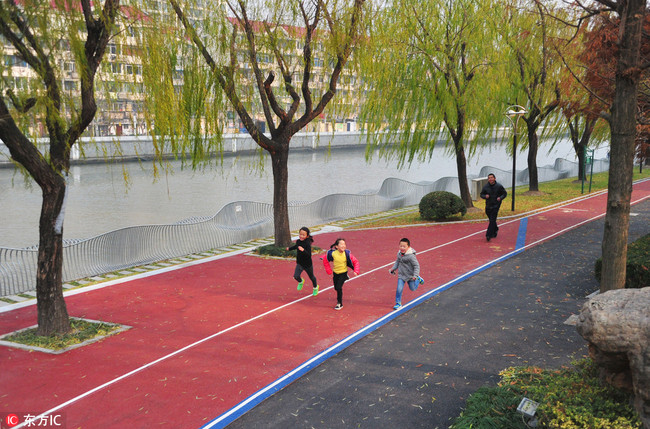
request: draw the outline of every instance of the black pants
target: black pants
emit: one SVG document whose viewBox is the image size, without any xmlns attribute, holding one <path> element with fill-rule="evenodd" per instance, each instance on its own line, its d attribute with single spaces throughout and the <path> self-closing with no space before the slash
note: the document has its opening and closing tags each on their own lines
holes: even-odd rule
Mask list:
<svg viewBox="0 0 650 429">
<path fill-rule="evenodd" d="M 491 207 L 486 207 L 485 212 L 488 217 L 489 221 L 488 227 L 486 233 L 486 237 L 491 238 L 497 236 L 498 227 L 496 222 L 500 206 L 489 206 Z"/>
<path fill-rule="evenodd" d="M 301 281 L 301 275 L 303 271 L 305 271 L 310 279 L 313 287 L 317 287 L 317 280 L 314 275 L 313 272 L 313 265 L 308 267 L 304 267 L 297 263 L 295 268 L 294 275 L 294 279 L 299 282 Z"/>
<path fill-rule="evenodd" d="M 337 293 L 337 303 L 342 305 L 342 299 L 343 293 L 342 291 L 343 285 L 348 278 L 347 272 L 346 272 L 338 274 L 336 273 L 333 274 L 333 281 L 334 287 Z"/>
</svg>

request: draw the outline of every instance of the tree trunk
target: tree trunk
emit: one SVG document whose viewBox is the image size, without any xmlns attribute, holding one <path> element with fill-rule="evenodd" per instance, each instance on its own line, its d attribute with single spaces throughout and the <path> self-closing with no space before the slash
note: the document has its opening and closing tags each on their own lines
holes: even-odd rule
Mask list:
<svg viewBox="0 0 650 429">
<path fill-rule="evenodd" d="M 585 156 L 585 151 L 586 147 L 583 145 L 579 144 L 575 146 L 576 153 L 578 160 L 579 167 L 578 170 L 578 179 L 581 180 L 586 180 Z"/>
<path fill-rule="evenodd" d="M 62 213 L 66 188 L 66 183 L 62 177 L 56 176 L 53 182 L 49 185 L 49 189 L 42 189 L 43 199 L 39 227 L 39 241 L 37 269 L 37 301 L 38 335 L 49 336 L 55 334 L 63 334 L 70 330 L 69 318 L 63 295 L 62 284 L 63 244 Z"/>
<path fill-rule="evenodd" d="M 602 248 L 602 263 L 601 291 L 624 288 L 626 275 L 627 249 L 630 206 L 634 163 L 634 149 L 636 130 L 637 90 L 639 79 L 639 71 L 640 43 L 645 4 L 645 0 L 629 0 L 622 13 L 621 22 L 624 27 L 621 32 L 620 48 L 616 72 L 614 100 L 611 109 L 611 120 L 610 124 L 611 136 L 610 166 L 607 207 Z"/>
<path fill-rule="evenodd" d="M 276 145 L 281 148 L 270 152 L 271 156 L 274 183 L 273 204 L 275 245 L 283 248 L 291 245 L 291 239 L 288 208 L 288 169 L 289 141 Z"/>
<path fill-rule="evenodd" d="M 528 141 L 529 145 L 528 152 L 527 161 L 529 180 L 529 191 L 539 191 L 538 175 L 536 157 L 537 159 L 538 145 L 538 138 L 536 133 L 536 129 L 528 128 Z"/>
<path fill-rule="evenodd" d="M 586 180 L 586 167 L 584 163 L 585 159 L 585 153 L 589 146 L 589 142 L 597 121 L 597 119 L 591 119 L 589 118 L 585 120 L 585 127 L 582 133 L 582 135 L 578 143 L 574 146 L 577 153 L 579 165 L 579 179 Z"/>
<path fill-rule="evenodd" d="M 460 196 L 467 209 L 474 207 L 467 179 L 467 166 L 466 157 L 463 144 L 459 141 L 454 143 L 454 145 L 456 158 L 457 172 L 460 190 Z"/>
<path fill-rule="evenodd" d="M 575 117 L 572 123 L 571 119 L 568 123 L 570 132 L 570 136 L 574 150 L 578 159 L 578 180 L 584 180 L 586 176 L 585 173 L 584 158 L 585 160 L 585 146 L 581 144 L 582 142 L 579 135 L 579 126 L 578 119 Z"/>
</svg>

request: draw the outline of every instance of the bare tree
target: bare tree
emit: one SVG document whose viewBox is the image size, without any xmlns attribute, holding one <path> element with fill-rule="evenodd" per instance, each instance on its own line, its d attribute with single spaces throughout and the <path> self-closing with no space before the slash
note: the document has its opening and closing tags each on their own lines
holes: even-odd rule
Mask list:
<svg viewBox="0 0 650 429">
<path fill-rule="evenodd" d="M 120 0 L 105 0 L 102 7 L 93 6 L 89 0 L 71 3 L 59 1 L 48 3 L 28 1 L 2 0 L 0 4 L 0 30 L 7 43 L 2 49 L 12 49 L 14 56 L 28 65 L 35 77 L 26 89 L 17 89 L 7 75 L 3 76 L 3 90 L 0 96 L 0 138 L 8 148 L 13 161 L 21 165 L 41 188 L 43 196 L 39 227 L 37 282 L 38 335 L 64 334 L 71 328 L 62 289 L 63 229 L 67 183 L 71 149 L 94 118 L 96 111 L 94 84 L 95 76 L 114 28 Z M 60 70 L 55 63 L 56 55 L 69 42 L 80 77 L 81 87 L 75 100 L 61 88 Z M 42 152 L 31 134 L 30 125 L 45 123 L 49 143 Z"/>
<path fill-rule="evenodd" d="M 259 147 L 270 154 L 274 181 L 273 206 L 275 245 L 285 247 L 291 242 L 287 196 L 288 174 L 287 165 L 291 138 L 315 119 L 319 118 L 334 98 L 345 67 L 361 39 L 359 35 L 365 0 L 279 0 L 268 2 L 261 8 L 254 1 L 230 0 L 209 6 L 209 16 L 199 20 L 191 14 L 197 9 L 190 2 L 168 0 L 194 49 L 185 56 L 204 63 L 194 68 L 194 74 L 185 66 L 183 78 L 185 85 L 199 74 L 207 72 L 196 91 L 208 90 L 201 95 L 200 104 L 206 112 L 212 109 L 216 111 L 234 110 L 249 134 Z M 203 126 L 181 130 L 202 139 L 205 135 L 205 128 L 219 121 L 218 114 L 197 119 L 201 114 L 199 109 L 192 108 L 193 124 L 201 122 Z M 169 92 L 173 96 L 164 95 L 158 90 L 159 81 L 152 85 L 152 95 L 159 106 L 182 97 L 186 115 L 189 99 L 183 91 Z M 174 58 L 177 50 L 186 50 L 181 37 L 180 43 L 168 52 Z M 157 125 L 168 118 L 168 111 L 162 110 L 155 120 Z M 327 87 L 320 87 L 314 76 L 326 76 Z M 178 128 L 168 127 L 171 140 Z M 296 42 L 300 48 L 296 54 Z M 170 74 L 167 83 L 174 77 Z"/>
</svg>

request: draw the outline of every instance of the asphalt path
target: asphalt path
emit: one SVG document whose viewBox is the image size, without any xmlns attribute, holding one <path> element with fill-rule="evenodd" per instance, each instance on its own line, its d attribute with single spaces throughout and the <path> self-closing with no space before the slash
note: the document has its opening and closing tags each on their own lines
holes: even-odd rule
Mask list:
<svg viewBox="0 0 650 429">
<path fill-rule="evenodd" d="M 545 368 L 559 368 L 587 355 L 586 343 L 567 320 L 578 312 L 588 296 L 599 289 L 594 273 L 594 263 L 601 253 L 604 219 L 600 218 L 542 243 L 496 265 L 435 296 L 371 333 L 269 398 L 230 424 L 227 428 L 447 428 L 461 412 L 469 395 L 481 386 L 494 385 L 499 379 L 499 371 L 511 366 L 539 366 Z M 633 206 L 630 221 L 630 242 L 650 232 L 650 199 Z"/>
</svg>

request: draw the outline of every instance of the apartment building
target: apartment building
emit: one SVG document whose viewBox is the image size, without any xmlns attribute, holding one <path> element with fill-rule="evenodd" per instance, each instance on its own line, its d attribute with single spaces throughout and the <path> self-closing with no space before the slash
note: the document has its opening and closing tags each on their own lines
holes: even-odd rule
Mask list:
<svg viewBox="0 0 650 429">
<path fill-rule="evenodd" d="M 123 6 L 120 10 L 124 18 L 119 20 L 121 27 L 117 35 L 111 40 L 96 79 L 97 114 L 85 135 L 96 137 L 130 135 L 145 135 L 149 132 L 145 117 L 145 90 L 142 77 L 143 70 L 138 30 L 140 25 L 156 25 L 150 14 L 136 8 Z M 338 80 L 336 96 L 319 120 L 312 122 L 305 131 L 355 131 L 358 112 L 358 94 L 360 79 L 346 67 Z M 33 72 L 8 42 L 0 37 L 0 52 L 4 66 L 2 70 L 3 84 L 14 88 L 17 92 L 28 87 L 34 76 Z M 302 27 L 283 25 L 276 28 L 283 54 L 287 62 L 296 66 L 292 73 L 294 85 L 299 89 L 303 78 L 301 65 L 305 31 Z M 69 41 L 60 40 L 55 51 L 55 62 L 64 92 L 71 97 L 78 95 L 80 90 L 80 79 Z M 318 100 L 328 87 L 333 62 L 325 57 L 322 45 L 318 42 L 313 45 L 313 67 L 310 86 L 314 99 Z M 255 85 L 244 33 L 240 31 L 236 42 L 238 67 L 237 76 L 243 86 Z M 275 58 L 272 52 L 260 49 L 257 54 L 258 64 L 265 76 L 272 70 L 280 77 Z M 245 129 L 234 110 L 228 110 L 223 116 L 223 129 L 225 133 L 246 133 Z M 260 125 L 264 123 L 258 95 L 253 90 L 246 100 Z M 277 77 L 273 84 L 275 94 L 282 105 L 289 106 L 293 100 L 281 86 L 284 80 Z M 206 6 L 200 3 L 191 11 L 193 22 L 200 22 L 207 12 Z M 44 124 L 33 124 L 30 128 L 30 134 L 36 137 L 43 137 L 47 134 Z M 157 14 L 169 14 L 171 10 L 165 1 L 157 1 L 154 6 Z M 175 73 L 175 82 L 180 87 L 183 81 L 184 70 L 179 66 Z M 264 23 L 256 21 L 253 25 L 254 31 L 262 37 Z M 231 24 L 238 25 L 233 18 Z"/>
</svg>

